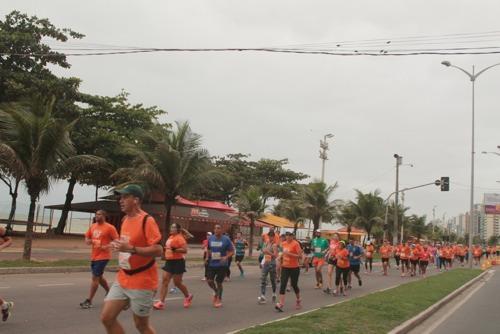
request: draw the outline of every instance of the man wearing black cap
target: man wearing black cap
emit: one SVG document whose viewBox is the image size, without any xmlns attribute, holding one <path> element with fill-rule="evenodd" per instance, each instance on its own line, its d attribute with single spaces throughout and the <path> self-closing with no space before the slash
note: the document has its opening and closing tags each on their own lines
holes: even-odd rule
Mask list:
<svg viewBox="0 0 500 334">
<path fill-rule="evenodd" d="M 101 320 L 109 334 L 124 333 L 123 328 L 117 319 L 122 310 L 130 306 L 133 312 L 135 326 L 141 334 L 154 334 L 155 331 L 149 322 L 149 317 L 153 304 L 153 298 L 158 286 L 158 276 L 155 258 L 162 255 L 162 248 L 159 244 L 161 236 L 157 223 L 153 218 L 141 209 L 141 203 L 144 196 L 142 188 L 138 185 L 130 184 L 114 193 L 120 195 L 119 203 L 121 210 L 125 213 L 120 232 L 120 239 L 112 242 L 112 249 L 119 252 L 119 262 L 120 270 L 117 275 L 116 281 L 110 289 L 105 301 L 101 315 Z"/>
</svg>

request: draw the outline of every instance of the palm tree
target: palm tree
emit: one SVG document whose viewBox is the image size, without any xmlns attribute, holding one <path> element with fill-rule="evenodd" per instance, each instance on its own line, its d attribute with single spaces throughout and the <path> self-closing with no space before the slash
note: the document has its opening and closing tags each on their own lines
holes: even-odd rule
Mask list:
<svg viewBox="0 0 500 334">
<path fill-rule="evenodd" d="M 299 198 L 292 198 L 294 199 L 281 200 L 275 207 L 275 214 L 286 218 L 294 223 L 294 234 L 296 233 L 299 224 L 303 222 L 307 219 L 306 214 L 307 216 L 306 210 L 302 202 Z"/>
<path fill-rule="evenodd" d="M 379 195 L 379 191 L 377 190 L 373 192 L 363 193 L 356 189 L 356 202 L 350 201 L 350 205 L 352 210 L 352 214 L 355 216 L 355 225 L 356 225 L 366 230 L 368 236 L 368 240 L 370 240 L 371 233 L 374 226 L 379 225 L 383 223 L 383 219 L 381 218 L 383 215 L 384 203 L 383 199 Z"/>
<path fill-rule="evenodd" d="M 356 216 L 353 211 L 352 203 L 347 202 L 349 203 L 340 202 L 338 206 L 338 209 L 335 216 L 337 221 L 341 224 L 347 227 L 347 239 L 350 240 L 351 236 L 352 228 L 355 224 L 356 220 Z"/>
<path fill-rule="evenodd" d="M 144 185 L 149 189 L 164 194 L 164 205 L 166 212 L 165 220 L 161 224 L 161 228 L 164 242 L 170 229 L 172 208 L 176 202 L 177 195 L 187 196 L 205 182 L 211 182 L 217 179 L 217 173 L 211 167 L 209 153 L 201 147 L 201 136 L 192 132 L 188 122 L 176 123 L 176 131 L 171 131 L 159 126 L 150 132 L 142 132 L 142 146 L 130 148 L 131 153 L 137 156 L 131 167 L 119 169 L 113 176 L 125 182 L 136 182 Z"/>
<path fill-rule="evenodd" d="M 314 230 L 320 229 L 320 221 L 329 222 L 334 218 L 335 214 L 336 205 L 330 198 L 333 193 L 338 187 L 337 183 L 328 187 L 324 182 L 313 182 L 302 188 L 301 195 L 301 200 L 306 210 L 308 218 L 312 220 L 314 226 Z"/>
<path fill-rule="evenodd" d="M 25 103 L 5 105 L 0 110 L 0 128 L 2 135 L 0 146 L 0 155 L 4 161 L 8 161 L 20 171 L 30 198 L 30 203 L 23 255 L 23 259 L 30 260 L 32 243 L 35 207 L 41 193 L 48 190 L 53 177 L 63 170 L 69 170 L 93 158 L 89 156 L 75 156 L 69 134 L 75 122 L 68 123 L 53 116 L 54 98 L 48 98 L 35 97 Z"/>
<path fill-rule="evenodd" d="M 429 229 L 427 225 L 426 224 L 426 215 L 422 216 L 412 215 L 408 218 L 407 222 L 408 226 L 407 228 L 409 232 L 411 234 L 419 239 L 423 236 L 426 235 Z M 432 235 L 432 230 L 431 233 Z"/>
<path fill-rule="evenodd" d="M 237 205 L 238 209 L 241 213 L 246 215 L 250 220 L 249 252 L 249 256 L 252 257 L 253 247 L 255 224 L 256 219 L 260 218 L 266 208 L 265 201 L 264 197 L 261 190 L 255 186 L 251 186 L 246 189 L 240 191 L 237 197 Z"/>
</svg>

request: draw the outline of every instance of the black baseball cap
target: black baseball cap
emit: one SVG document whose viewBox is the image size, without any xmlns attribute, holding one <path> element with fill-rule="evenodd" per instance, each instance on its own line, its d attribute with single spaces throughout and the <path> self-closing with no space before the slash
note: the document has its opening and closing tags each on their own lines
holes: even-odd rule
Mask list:
<svg viewBox="0 0 500 334">
<path fill-rule="evenodd" d="M 117 195 L 124 195 L 129 194 L 142 200 L 144 197 L 144 193 L 142 187 L 136 184 L 129 184 L 124 187 L 125 188 L 115 190 L 114 193 Z"/>
</svg>

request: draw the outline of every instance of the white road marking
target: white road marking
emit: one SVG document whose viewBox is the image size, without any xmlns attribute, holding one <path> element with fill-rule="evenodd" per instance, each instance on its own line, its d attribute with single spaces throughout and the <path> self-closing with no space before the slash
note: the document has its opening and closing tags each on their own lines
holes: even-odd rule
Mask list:
<svg viewBox="0 0 500 334">
<path fill-rule="evenodd" d="M 8 287 L 0 287 L 0 289 L 9 289 L 11 287 L 6 286 Z"/>
<path fill-rule="evenodd" d="M 171 298 L 166 298 L 166 301 L 177 300 L 185 299 L 182 297 L 173 297 Z"/>
<path fill-rule="evenodd" d="M 489 272 L 490 274 L 483 279 L 485 280 L 481 280 L 479 284 L 464 297 L 460 302 L 455 305 L 443 315 L 442 314 L 441 318 L 434 323 L 426 330 L 420 333 L 423 334 L 430 334 L 446 320 L 458 309 L 463 305 L 479 290 L 484 286 L 489 279 L 493 276 L 494 272 L 490 270 Z"/>
<path fill-rule="evenodd" d="M 71 286 L 76 284 L 72 283 L 54 283 L 52 284 L 41 284 L 37 286 L 40 287 L 44 287 L 61 286 Z"/>
</svg>

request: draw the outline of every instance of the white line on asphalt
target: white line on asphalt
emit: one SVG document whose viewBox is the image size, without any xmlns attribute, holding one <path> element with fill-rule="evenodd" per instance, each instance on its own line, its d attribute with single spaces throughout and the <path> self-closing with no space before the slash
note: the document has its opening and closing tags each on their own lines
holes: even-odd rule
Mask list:
<svg viewBox="0 0 500 334">
<path fill-rule="evenodd" d="M 0 289 L 9 289 L 11 287 L 0 287 Z"/>
<path fill-rule="evenodd" d="M 52 284 L 41 284 L 37 286 L 40 287 L 44 287 L 61 286 L 71 286 L 76 284 L 72 283 L 54 283 Z"/>
<path fill-rule="evenodd" d="M 472 290 L 459 302 L 455 305 L 442 316 L 426 330 L 420 333 L 423 334 L 430 334 L 446 320 L 458 309 L 463 305 L 480 289 L 484 286 L 489 279 L 493 276 L 494 272 L 495 271 L 489 271 L 490 275 L 489 275 L 482 280 L 480 281 L 479 285 Z"/>
</svg>

